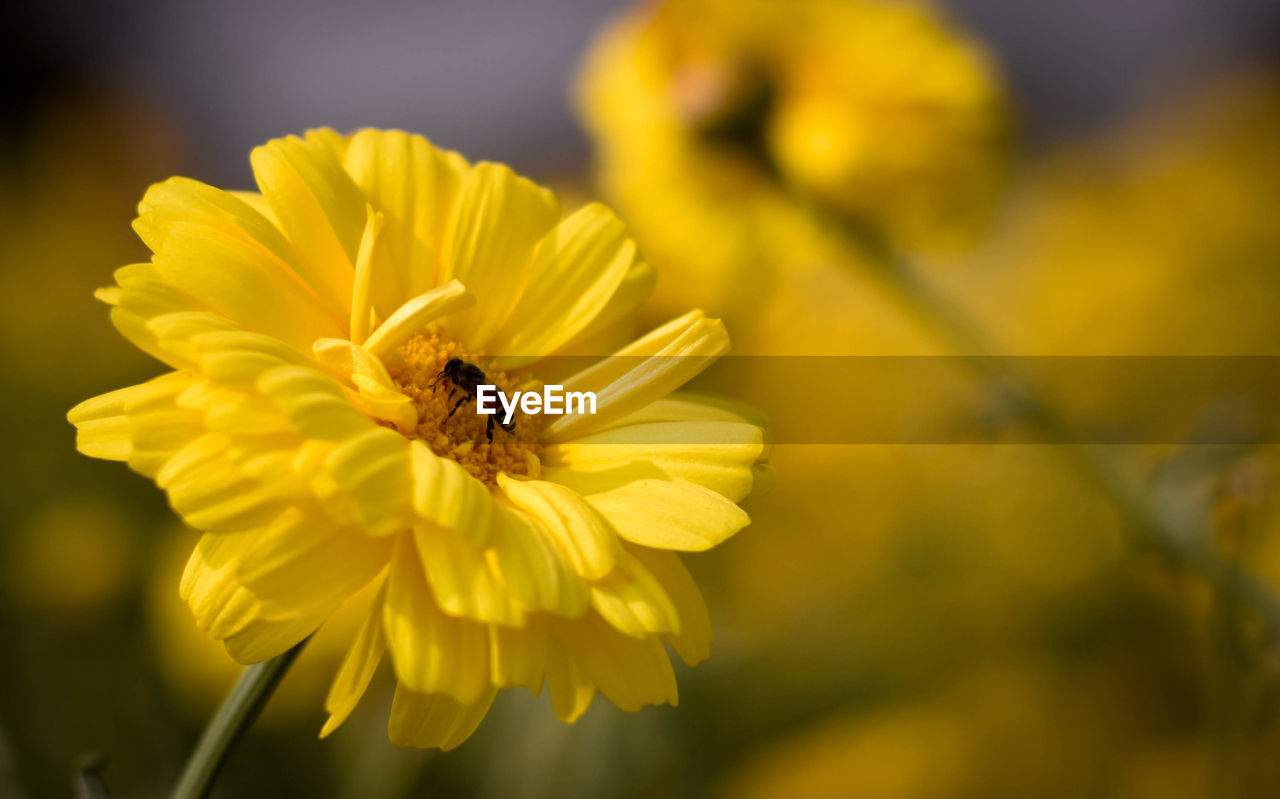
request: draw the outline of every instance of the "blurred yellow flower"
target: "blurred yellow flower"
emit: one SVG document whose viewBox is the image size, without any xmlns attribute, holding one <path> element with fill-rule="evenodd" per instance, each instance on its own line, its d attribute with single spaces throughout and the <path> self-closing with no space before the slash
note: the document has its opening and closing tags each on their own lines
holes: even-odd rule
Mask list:
<svg viewBox="0 0 1280 799">
<path fill-rule="evenodd" d="M 867 720 L 838 718 L 783 741 L 757 756 L 720 791 L 720 796 L 748 799 L 782 796 L 799 796 L 808 799 L 921 799 L 931 797 L 980 795 L 972 792 L 978 763 L 982 761 L 982 750 L 962 718 L 942 710 L 927 708 L 900 711 Z"/>
<path fill-rule="evenodd" d="M 966 292 L 973 305 L 983 311 L 988 328 L 999 332 L 1006 352 L 1042 355 L 1274 355 L 1280 338 L 1280 317 L 1275 312 L 1280 234 L 1275 211 L 1280 199 L 1280 77 L 1263 74 L 1241 74 L 1216 80 L 1154 112 L 1149 109 L 1115 132 L 1057 154 L 1031 178 L 1023 203 L 1012 213 L 1007 232 L 993 244 L 993 267 Z"/>
<path fill-rule="evenodd" d="M 77 615 L 107 607 L 123 593 L 134 570 L 136 557 L 129 516 L 119 504 L 103 497 L 69 495 L 41 507 L 17 529 L 11 554 L 5 563 L 6 581 L 24 605 Z"/>
<path fill-rule="evenodd" d="M 1070 665 L 1036 657 L 988 653 L 984 668 L 951 676 L 950 682 L 924 699 L 888 700 L 871 707 L 847 710 L 765 746 L 748 758 L 738 773 L 722 784 L 719 797 L 803 796 L 810 799 L 931 799 L 935 797 L 1002 797 L 1103 795 L 1136 799 L 1165 796 L 1210 797 L 1207 747 L 1200 736 L 1163 717 L 1157 721 L 1142 718 L 1141 690 L 1118 680 L 1119 663 L 1076 662 Z M 1270 795 L 1263 784 L 1243 795 Z"/>
<path fill-rule="evenodd" d="M 1108 369 L 1105 359 L 1114 356 L 1268 356 L 1280 353 L 1280 321 L 1275 300 L 1280 281 L 1275 255 L 1280 249 L 1280 231 L 1275 210 L 1280 204 L 1280 82 L 1275 75 L 1245 73 L 1221 77 L 1156 109 L 1147 109 L 1101 137 L 1058 152 L 1030 176 L 1008 226 L 989 246 L 988 259 L 965 290 L 966 299 L 1005 353 L 1036 356 L 1093 356 L 1097 377 L 1088 381 L 1047 380 L 1060 411 L 1087 424 L 1105 420 L 1117 429 L 1147 430 L 1166 443 L 1235 433 L 1269 421 L 1274 414 L 1227 387 L 1232 375 L 1245 377 L 1249 362 L 1219 359 L 1176 371 L 1155 361 L 1129 361 Z M 1197 384 L 1176 374 L 1206 374 L 1208 368 L 1220 369 L 1220 377 Z M 1168 459 L 1168 448 L 1153 447 L 1143 451 L 1152 461 Z M 1070 370 L 1048 365 L 1047 374 L 1068 375 Z"/>
<path fill-rule="evenodd" d="M 1003 181 L 1009 127 L 1001 89 L 984 53 L 926 5 L 828 0 L 772 1 L 672 0 L 628 14 L 602 35 L 585 62 L 579 89 L 580 111 L 595 141 L 604 189 L 618 203 L 646 250 L 684 271 L 663 274 L 658 302 L 669 303 L 692 290 L 717 305 L 734 308 L 769 269 L 828 258 L 828 247 L 796 196 L 814 197 L 877 230 L 898 245 L 931 250 L 948 249 L 970 242 L 989 217 Z"/>
<path fill-rule="evenodd" d="M 251 158 L 260 193 L 230 193 L 181 177 L 157 184 L 143 197 L 135 227 L 154 257 L 116 272 L 117 285 L 100 291 L 121 334 L 174 369 L 151 381 L 89 400 L 71 411 L 82 453 L 125 462 L 160 485 L 186 523 L 204 532 L 180 585 L 199 625 L 244 664 L 271 658 L 306 638 L 345 600 L 372 582 L 375 594 L 328 696 L 326 735 L 348 717 L 387 650 L 398 682 L 388 732 L 398 745 L 452 748 L 472 734 L 501 687 L 524 686 L 538 693 L 545 680 L 556 715 L 572 722 L 599 691 L 625 711 L 676 700 L 676 686 L 664 639 L 689 664 L 707 657 L 712 629 L 700 593 L 675 553 L 712 548 L 749 522 L 735 503 L 749 492 L 764 452 L 760 428 L 720 408 L 670 394 L 729 348 L 723 324 L 689 312 L 563 381 L 566 388 L 597 392 L 596 415 L 524 416 L 490 440 L 481 415 L 451 414 L 451 384 L 437 380 L 452 357 L 478 365 L 504 391 L 535 384 L 543 356 L 594 351 L 606 335 L 624 325 L 649 289 L 653 269 L 639 260 L 622 224 L 601 205 L 588 205 L 563 219 L 553 194 L 494 163 L 475 164 L 405 133 L 364 130 L 348 137 L 317 130 L 257 147 Z"/>
</svg>

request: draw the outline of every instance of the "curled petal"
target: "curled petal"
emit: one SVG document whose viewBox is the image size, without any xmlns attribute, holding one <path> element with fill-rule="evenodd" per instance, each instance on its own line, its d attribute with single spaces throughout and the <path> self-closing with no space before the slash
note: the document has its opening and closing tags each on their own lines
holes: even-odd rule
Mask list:
<svg viewBox="0 0 1280 799">
<path fill-rule="evenodd" d="M 597 396 L 596 414 L 564 414 L 544 429 L 543 440 L 552 443 L 570 440 L 636 411 L 677 389 L 729 350 L 728 335 L 721 321 L 704 318 L 700 312 L 693 312 L 666 325 L 621 351 L 565 381 L 564 391 L 594 391 Z"/>
<path fill-rule="evenodd" d="M 397 347 L 409 340 L 431 321 L 446 315 L 455 313 L 475 305 L 476 299 L 458 280 L 453 280 L 426 292 L 405 303 L 390 315 L 368 338 L 363 345 L 368 352 L 383 359 L 390 357 Z"/>
</svg>

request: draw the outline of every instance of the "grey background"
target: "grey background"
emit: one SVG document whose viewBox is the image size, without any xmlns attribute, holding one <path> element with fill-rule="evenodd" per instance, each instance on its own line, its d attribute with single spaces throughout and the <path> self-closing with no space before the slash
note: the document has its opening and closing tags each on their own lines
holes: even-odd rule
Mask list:
<svg viewBox="0 0 1280 799">
<path fill-rule="evenodd" d="M 543 177 L 575 172 L 585 164 L 589 149 L 574 120 L 568 97 L 575 69 L 594 32 L 630 3 L 613 0 L 560 0 L 408 2 L 391 0 L 358 3 L 232 0 L 217 3 L 134 0 L 109 4 L 62 1 L 9 7 L 1 66 L 10 73 L 4 99 L 7 129 L 20 135 L 23 116 L 62 86 L 90 83 L 130 94 L 174 120 L 200 177 L 216 183 L 243 185 L 249 180 L 246 151 L 267 138 L 317 125 L 401 127 L 425 134 L 442 145 L 464 149 L 471 158 L 498 158 Z M 1280 4 L 1270 0 L 954 0 L 946 4 L 955 18 L 987 42 L 1004 68 L 1015 95 L 1024 145 L 1033 148 L 1083 134 L 1202 75 L 1275 57 L 1280 37 Z"/>
</svg>

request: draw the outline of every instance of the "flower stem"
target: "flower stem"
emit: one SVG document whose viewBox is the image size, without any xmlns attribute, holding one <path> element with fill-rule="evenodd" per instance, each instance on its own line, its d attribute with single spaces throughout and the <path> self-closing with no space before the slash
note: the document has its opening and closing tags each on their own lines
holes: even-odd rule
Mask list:
<svg viewBox="0 0 1280 799">
<path fill-rule="evenodd" d="M 1030 391 L 1009 389 L 1006 377 L 989 357 L 996 352 L 982 327 L 969 317 L 962 307 L 921 276 L 902 255 L 868 228 L 819 204 L 807 202 L 815 216 L 846 238 L 849 245 L 869 256 L 875 272 L 887 289 L 926 325 L 939 340 L 955 352 L 968 357 L 963 359 L 979 378 L 990 383 L 1021 419 L 1036 427 L 1048 440 L 1064 444 L 1056 449 L 1078 474 L 1108 498 L 1144 544 L 1198 573 L 1224 596 L 1252 609 L 1264 625 L 1269 646 L 1280 645 L 1280 599 L 1268 585 L 1221 558 L 1213 549 L 1211 535 L 1201 520 L 1176 517 L 1152 501 L 1135 474 L 1123 464 L 1112 449 L 1086 441 L 1052 405 Z"/>
<path fill-rule="evenodd" d="M 309 639 L 309 637 L 275 658 L 247 667 L 207 725 L 186 764 L 172 794 L 172 799 L 204 799 L 235 742 L 253 723 L 270 698 L 273 692 Z"/>
</svg>

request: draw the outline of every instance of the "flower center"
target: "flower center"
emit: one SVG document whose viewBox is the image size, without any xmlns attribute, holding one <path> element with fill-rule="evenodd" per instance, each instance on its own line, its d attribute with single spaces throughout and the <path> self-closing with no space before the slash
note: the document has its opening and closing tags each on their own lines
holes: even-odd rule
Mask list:
<svg viewBox="0 0 1280 799">
<path fill-rule="evenodd" d="M 388 369 L 402 393 L 410 398 L 418 413 L 418 424 L 411 436 L 426 443 L 436 455 L 456 461 L 474 476 L 489 485 L 495 485 L 499 472 L 537 477 L 540 471 L 538 440 L 542 425 L 541 416 L 524 414 L 516 410 L 512 419 L 513 428 L 509 431 L 501 426 L 505 413 L 498 402 L 498 413 L 492 416 L 477 414 L 474 388 L 444 372 L 449 360 L 456 358 L 483 371 L 485 379 L 477 382 L 492 384 L 509 397 L 520 386 L 506 373 L 490 369 L 487 359 L 464 350 L 440 331 L 417 334 L 397 350 L 400 360 Z"/>
<path fill-rule="evenodd" d="M 766 175 L 775 176 L 777 171 L 769 141 L 769 126 L 777 108 L 779 89 L 762 68 L 745 62 L 740 64 L 725 64 L 710 68 L 704 67 L 685 68 L 676 72 L 674 86 L 677 104 L 696 138 L 713 148 L 721 148 L 748 161 Z"/>
</svg>

